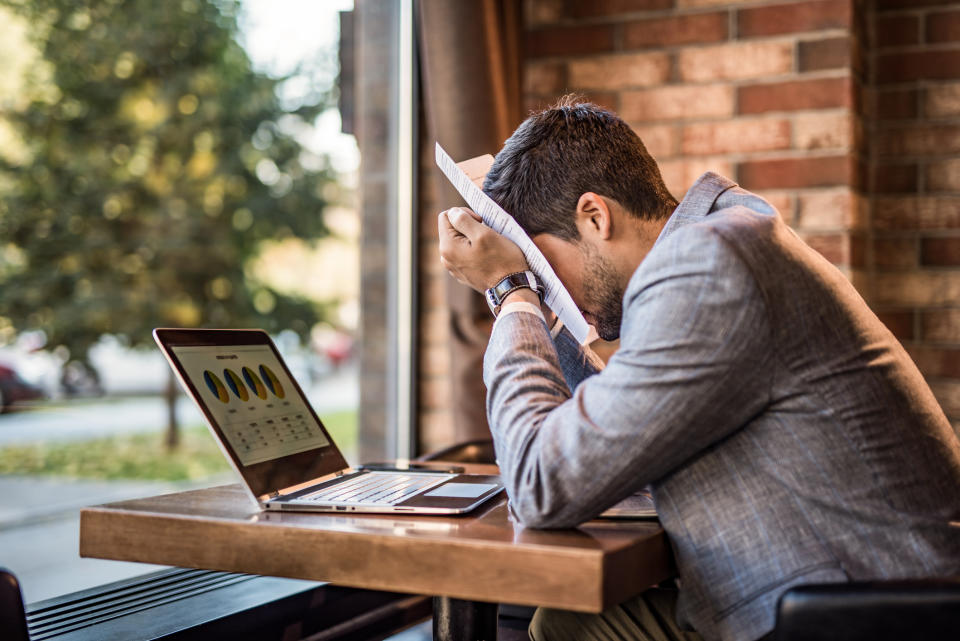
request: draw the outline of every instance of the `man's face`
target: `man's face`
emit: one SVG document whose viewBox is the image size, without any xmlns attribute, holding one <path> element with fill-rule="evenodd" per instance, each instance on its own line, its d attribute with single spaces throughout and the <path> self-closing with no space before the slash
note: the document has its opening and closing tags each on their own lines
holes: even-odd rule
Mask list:
<svg viewBox="0 0 960 641">
<path fill-rule="evenodd" d="M 593 325 L 601 338 L 609 341 L 619 338 L 622 311 L 623 288 L 620 277 L 612 262 L 586 240 L 570 242 L 548 234 L 540 234 L 533 239 L 567 289 L 589 324 Z"/>
</svg>

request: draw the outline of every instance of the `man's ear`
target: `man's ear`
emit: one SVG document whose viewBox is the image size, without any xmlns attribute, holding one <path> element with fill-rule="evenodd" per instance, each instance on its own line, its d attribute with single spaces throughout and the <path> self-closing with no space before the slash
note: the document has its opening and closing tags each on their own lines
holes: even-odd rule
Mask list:
<svg viewBox="0 0 960 641">
<path fill-rule="evenodd" d="M 613 221 L 608 203 L 600 196 L 593 192 L 585 192 L 578 200 L 576 212 L 576 222 L 581 235 L 596 237 L 602 240 L 609 240 L 613 233 Z"/>
</svg>

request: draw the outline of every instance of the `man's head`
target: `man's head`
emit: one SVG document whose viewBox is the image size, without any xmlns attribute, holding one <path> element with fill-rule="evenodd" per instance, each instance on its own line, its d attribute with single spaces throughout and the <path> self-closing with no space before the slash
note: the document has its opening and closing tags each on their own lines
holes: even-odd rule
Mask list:
<svg viewBox="0 0 960 641">
<path fill-rule="evenodd" d="M 587 318 L 603 339 L 612 340 L 619 335 L 623 294 L 632 274 L 678 203 L 666 188 L 656 164 L 637 135 L 617 116 L 594 105 L 566 100 L 525 120 L 507 141 L 485 178 L 483 190 L 513 216 L 543 252 Z"/>
<path fill-rule="evenodd" d="M 568 96 L 554 106 L 527 118 L 508 139 L 485 177 L 483 191 L 505 209 L 531 237 L 544 232 L 572 242 L 580 239 L 574 219 L 577 203 L 583 193 L 593 192 L 616 201 L 628 212 L 639 219 L 666 219 L 678 204 L 664 184 L 658 167 L 638 136 L 616 115 L 593 104 L 575 102 Z"/>
</svg>

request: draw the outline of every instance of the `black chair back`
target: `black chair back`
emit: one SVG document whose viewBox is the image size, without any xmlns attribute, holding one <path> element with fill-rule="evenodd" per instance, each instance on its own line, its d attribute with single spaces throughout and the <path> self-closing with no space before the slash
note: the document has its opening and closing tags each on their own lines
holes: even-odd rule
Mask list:
<svg viewBox="0 0 960 641">
<path fill-rule="evenodd" d="M 0 568 L 0 630 L 5 641 L 29 641 L 25 609 L 19 584 L 15 576 L 5 568 Z"/>
<path fill-rule="evenodd" d="M 798 586 L 785 592 L 779 601 L 774 641 L 938 641 L 960 638 L 960 578 L 937 580 L 897 581 Z"/>
</svg>

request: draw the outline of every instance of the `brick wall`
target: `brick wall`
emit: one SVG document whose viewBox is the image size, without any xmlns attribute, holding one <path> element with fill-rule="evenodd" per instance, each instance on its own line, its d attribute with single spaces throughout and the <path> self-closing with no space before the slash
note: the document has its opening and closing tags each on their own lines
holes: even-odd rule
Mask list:
<svg viewBox="0 0 960 641">
<path fill-rule="evenodd" d="M 659 162 L 670 190 L 679 198 L 703 171 L 714 170 L 767 197 L 802 237 L 846 273 L 915 359 L 956 428 L 960 424 L 960 2 L 921 0 L 524 0 L 524 99 L 526 110 L 540 108 L 572 90 L 616 111 L 633 126 Z M 436 203 L 421 220 L 420 434 L 434 446 L 448 445 L 449 419 L 443 298 L 433 229 Z M 432 161 L 425 158 L 421 169 L 432 171 Z"/>
<path fill-rule="evenodd" d="M 806 241 L 845 272 L 910 350 L 955 425 L 960 423 L 960 204 L 960 81 L 960 19 L 960 4 L 933 0 L 745 0 L 527 0 L 525 101 L 528 109 L 537 109 L 572 90 L 616 111 L 634 127 L 660 165 L 669 188 L 679 199 L 703 171 L 714 170 L 767 197 Z"/>
<path fill-rule="evenodd" d="M 853 0 L 817 0 L 802 2 L 719 2 L 715 0 L 656 0 L 569 2 L 558 0 L 531 0 L 527 5 L 528 22 L 526 95 L 528 108 L 540 107 L 567 91 L 575 91 L 618 112 L 635 129 L 659 163 L 668 186 L 678 199 L 701 173 L 709 169 L 731 177 L 770 199 L 811 244 L 844 269 L 860 268 L 859 231 L 864 225 L 864 208 L 858 187 L 857 63 Z"/>
<path fill-rule="evenodd" d="M 929 0 L 876 0 L 868 15 L 872 38 L 868 60 L 872 90 L 869 113 L 870 141 L 873 285 L 871 298 L 879 315 L 903 342 L 923 372 L 955 427 L 960 427 L 960 3 Z"/>
</svg>

